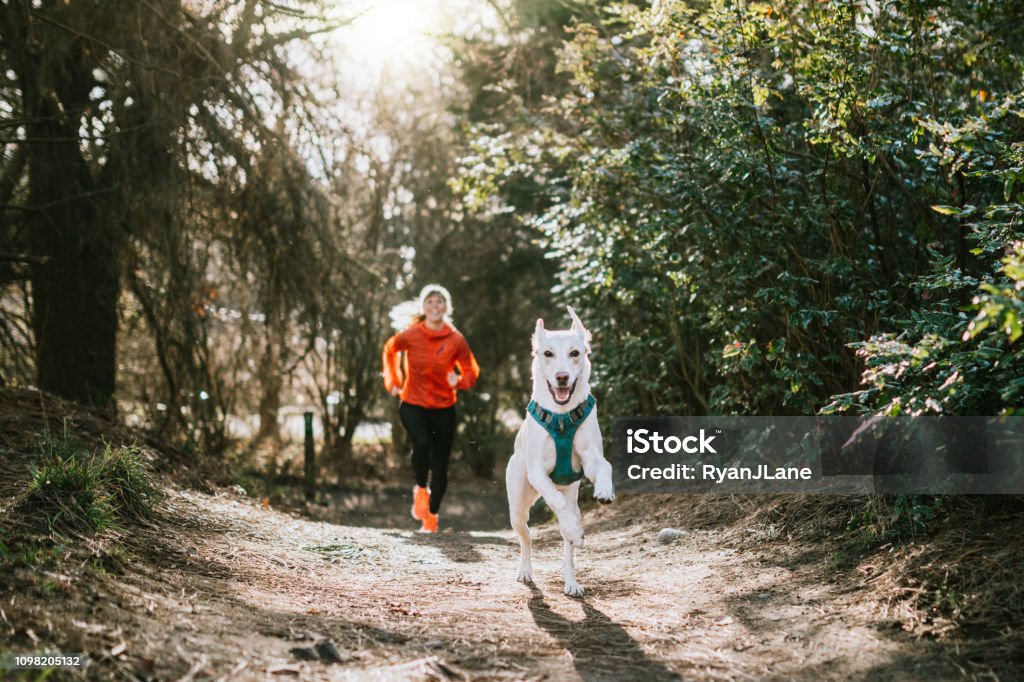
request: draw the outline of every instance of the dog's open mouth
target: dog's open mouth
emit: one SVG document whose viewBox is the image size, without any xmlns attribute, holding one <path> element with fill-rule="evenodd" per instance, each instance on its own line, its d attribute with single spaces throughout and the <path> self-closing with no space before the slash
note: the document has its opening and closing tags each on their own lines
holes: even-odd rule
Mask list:
<svg viewBox="0 0 1024 682">
<path fill-rule="evenodd" d="M 564 405 L 569 401 L 572 394 L 575 389 L 576 381 L 574 381 L 572 385 L 566 386 L 553 386 L 548 382 L 548 387 L 554 401 L 559 405 Z"/>
</svg>

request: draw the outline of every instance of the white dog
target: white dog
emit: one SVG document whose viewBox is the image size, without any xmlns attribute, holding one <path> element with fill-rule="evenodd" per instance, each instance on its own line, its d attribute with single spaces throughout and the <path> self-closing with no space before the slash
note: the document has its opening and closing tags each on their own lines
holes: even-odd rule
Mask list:
<svg viewBox="0 0 1024 682">
<path fill-rule="evenodd" d="M 506 468 L 506 482 L 512 528 L 520 535 L 521 557 L 517 580 L 532 583 L 531 540 L 527 523 L 530 507 L 541 496 L 557 516 L 564 543 L 563 571 L 566 595 L 581 596 L 585 590 L 576 582 L 573 558 L 574 547 L 583 544 L 584 537 L 577 497 L 582 475 L 594 484 L 594 498 L 603 503 L 614 501 L 611 465 L 605 460 L 594 400 L 590 392 L 590 333 L 583 326 L 573 308 L 567 307 L 573 323 L 567 331 L 546 331 L 542 320 L 538 319 L 533 339 L 532 398 L 525 420 L 516 437 L 514 453 Z"/>
</svg>

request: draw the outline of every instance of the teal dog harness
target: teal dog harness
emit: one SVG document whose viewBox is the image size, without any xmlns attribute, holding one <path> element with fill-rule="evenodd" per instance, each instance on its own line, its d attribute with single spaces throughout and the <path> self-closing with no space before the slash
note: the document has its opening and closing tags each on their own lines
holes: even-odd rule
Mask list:
<svg viewBox="0 0 1024 682">
<path fill-rule="evenodd" d="M 596 400 L 591 394 L 586 400 L 568 413 L 556 414 L 540 407 L 534 400 L 528 404 L 528 412 L 549 434 L 554 440 L 556 451 L 556 463 L 550 479 L 557 485 L 568 485 L 574 483 L 582 478 L 584 472 L 572 470 L 572 445 L 575 434 L 579 426 L 591 412 L 596 404 Z"/>
</svg>

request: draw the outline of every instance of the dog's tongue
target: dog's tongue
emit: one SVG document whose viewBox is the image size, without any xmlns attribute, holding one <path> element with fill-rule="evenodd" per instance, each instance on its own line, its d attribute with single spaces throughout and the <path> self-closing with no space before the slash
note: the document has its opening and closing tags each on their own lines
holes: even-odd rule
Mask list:
<svg viewBox="0 0 1024 682">
<path fill-rule="evenodd" d="M 560 402 L 568 401 L 572 391 L 572 387 L 557 387 L 554 389 L 556 400 Z"/>
</svg>

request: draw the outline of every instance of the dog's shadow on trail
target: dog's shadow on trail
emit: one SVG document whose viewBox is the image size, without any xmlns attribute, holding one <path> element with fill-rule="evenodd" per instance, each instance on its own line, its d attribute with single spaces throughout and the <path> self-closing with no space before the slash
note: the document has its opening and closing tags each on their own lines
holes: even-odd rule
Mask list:
<svg viewBox="0 0 1024 682">
<path fill-rule="evenodd" d="M 570 652 L 577 672 L 584 681 L 636 679 L 663 681 L 681 679 L 679 675 L 666 668 L 663 664 L 648 657 L 622 626 L 614 622 L 606 615 L 581 599 L 584 615 L 583 621 L 572 621 L 554 612 L 545 601 L 544 595 L 536 585 L 530 584 L 532 595 L 529 601 L 529 609 L 537 625 L 558 640 L 564 648 Z"/>
</svg>

